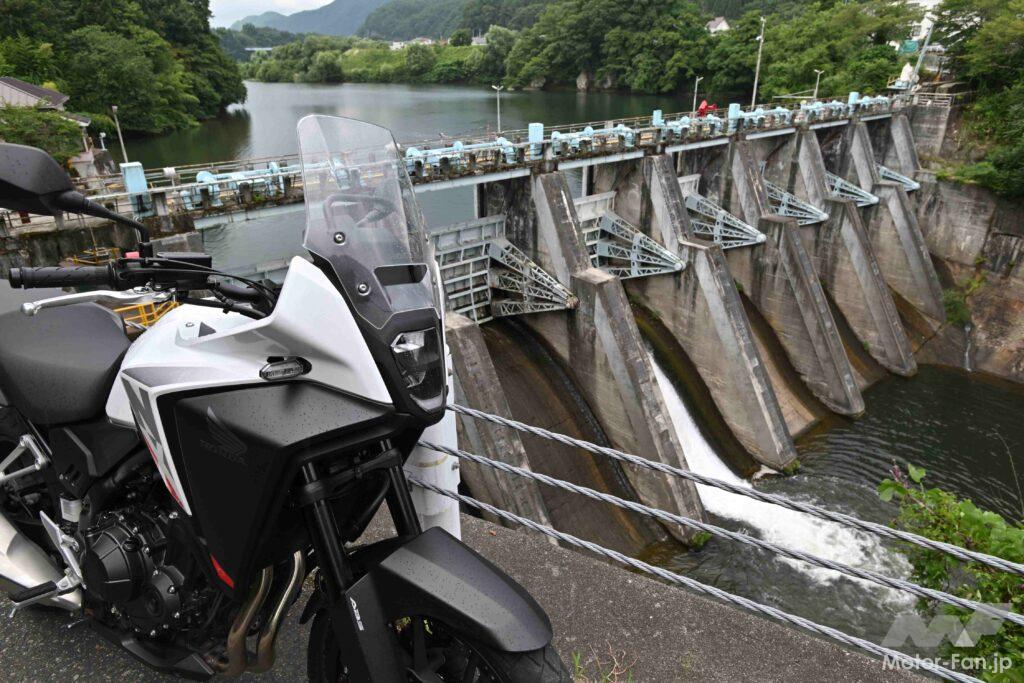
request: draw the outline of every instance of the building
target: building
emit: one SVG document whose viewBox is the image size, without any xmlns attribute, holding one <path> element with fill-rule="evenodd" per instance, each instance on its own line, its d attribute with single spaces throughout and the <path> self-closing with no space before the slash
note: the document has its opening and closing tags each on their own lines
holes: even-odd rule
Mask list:
<svg viewBox="0 0 1024 683">
<path fill-rule="evenodd" d="M 715 34 L 721 32 L 730 30 L 730 25 L 724 16 L 719 16 L 706 23 L 706 28 L 710 34 Z"/>
<path fill-rule="evenodd" d="M 397 51 L 403 49 L 406 45 L 406 41 L 392 41 L 389 46 L 391 51 Z"/>
<path fill-rule="evenodd" d="M 86 132 L 91 121 L 88 117 L 65 111 L 65 103 L 69 100 L 69 96 L 52 89 L 30 83 L 11 77 L 0 77 L 0 107 L 31 107 L 58 112 L 64 118 L 74 122 L 79 126 L 82 136 L 83 152 L 70 161 L 82 176 L 95 175 L 95 162 L 91 141 Z"/>
<path fill-rule="evenodd" d="M 475 46 L 486 46 L 487 43 L 485 35 L 476 35 L 478 36 L 473 36 L 471 40 L 471 44 Z"/>
</svg>

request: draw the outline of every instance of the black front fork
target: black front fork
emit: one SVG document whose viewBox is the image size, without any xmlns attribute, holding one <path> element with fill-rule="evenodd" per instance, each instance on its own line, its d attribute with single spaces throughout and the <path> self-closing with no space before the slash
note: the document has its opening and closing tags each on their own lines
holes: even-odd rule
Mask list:
<svg viewBox="0 0 1024 683">
<path fill-rule="evenodd" d="M 355 575 L 342 542 L 342 536 L 329 501 L 321 498 L 306 506 L 306 513 L 320 570 L 320 584 L 344 665 L 348 668 L 349 680 L 387 683 L 407 680 L 406 669 L 396 635 L 381 609 L 375 586 L 369 575 L 360 579 Z M 422 531 L 401 465 L 387 468 L 389 487 L 386 499 L 398 536 L 410 540 Z M 316 463 L 308 463 L 302 469 L 303 482 L 308 485 L 320 480 Z"/>
</svg>

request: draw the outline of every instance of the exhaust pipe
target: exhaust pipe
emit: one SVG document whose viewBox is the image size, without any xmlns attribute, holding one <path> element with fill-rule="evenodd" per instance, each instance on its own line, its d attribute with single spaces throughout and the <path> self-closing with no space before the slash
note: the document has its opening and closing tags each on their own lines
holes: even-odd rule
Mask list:
<svg viewBox="0 0 1024 683">
<path fill-rule="evenodd" d="M 274 605 L 260 634 L 257 647 L 256 662 L 250 667 L 251 671 L 259 673 L 265 672 L 272 668 L 276 658 L 276 639 L 278 635 L 281 622 L 287 610 L 301 590 L 306 572 L 305 554 L 301 550 L 295 552 L 290 576 L 277 601 Z"/>
<path fill-rule="evenodd" d="M 246 638 L 253 620 L 259 612 L 270 590 L 273 577 L 273 566 L 268 566 L 262 570 L 257 581 L 255 588 L 248 599 L 242 606 L 232 625 L 227 638 L 227 663 L 223 670 L 225 676 L 239 676 L 246 670 L 248 663 L 247 659 Z"/>
<path fill-rule="evenodd" d="M 12 524 L 4 514 L 0 511 L 0 587 L 9 594 L 18 592 L 49 582 L 56 582 L 65 577 L 63 573 L 54 567 L 46 553 Z M 41 603 L 72 611 L 79 611 L 82 606 L 82 592 L 77 589 L 66 594 L 48 598 Z"/>
</svg>

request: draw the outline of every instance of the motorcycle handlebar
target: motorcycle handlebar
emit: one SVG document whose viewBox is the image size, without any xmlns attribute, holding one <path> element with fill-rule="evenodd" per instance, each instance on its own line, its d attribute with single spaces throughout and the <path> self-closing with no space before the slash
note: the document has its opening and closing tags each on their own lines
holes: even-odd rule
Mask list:
<svg viewBox="0 0 1024 683">
<path fill-rule="evenodd" d="M 9 280 L 12 287 L 28 289 L 33 288 L 58 288 L 82 286 L 106 286 L 115 287 L 114 269 L 108 264 L 103 266 L 41 267 L 29 267 L 11 268 Z"/>
</svg>

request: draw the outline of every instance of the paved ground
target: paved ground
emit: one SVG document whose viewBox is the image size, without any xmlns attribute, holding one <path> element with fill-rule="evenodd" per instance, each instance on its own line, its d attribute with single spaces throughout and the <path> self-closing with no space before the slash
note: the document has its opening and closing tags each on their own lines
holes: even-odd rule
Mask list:
<svg viewBox="0 0 1024 683">
<path fill-rule="evenodd" d="M 593 681 L 613 666 L 609 651 L 620 653 L 633 681 L 867 681 L 912 680 L 909 674 L 883 671 L 881 662 L 843 649 L 802 632 L 552 545 L 536 534 L 499 528 L 464 516 L 464 540 L 516 578 L 540 601 L 554 622 L 557 648 L 570 666 L 575 652 L 582 656 L 584 673 Z M 26 610 L 11 621 L 6 616 L 9 603 L 3 602 L 0 622 L 0 680 L 10 683 L 17 681 L 166 681 L 171 679 L 154 674 L 82 625 L 68 630 L 69 616 L 53 610 Z M 296 607 L 281 632 L 278 663 L 270 674 L 245 678 L 266 681 L 304 681 L 306 628 L 298 628 Z"/>
</svg>

